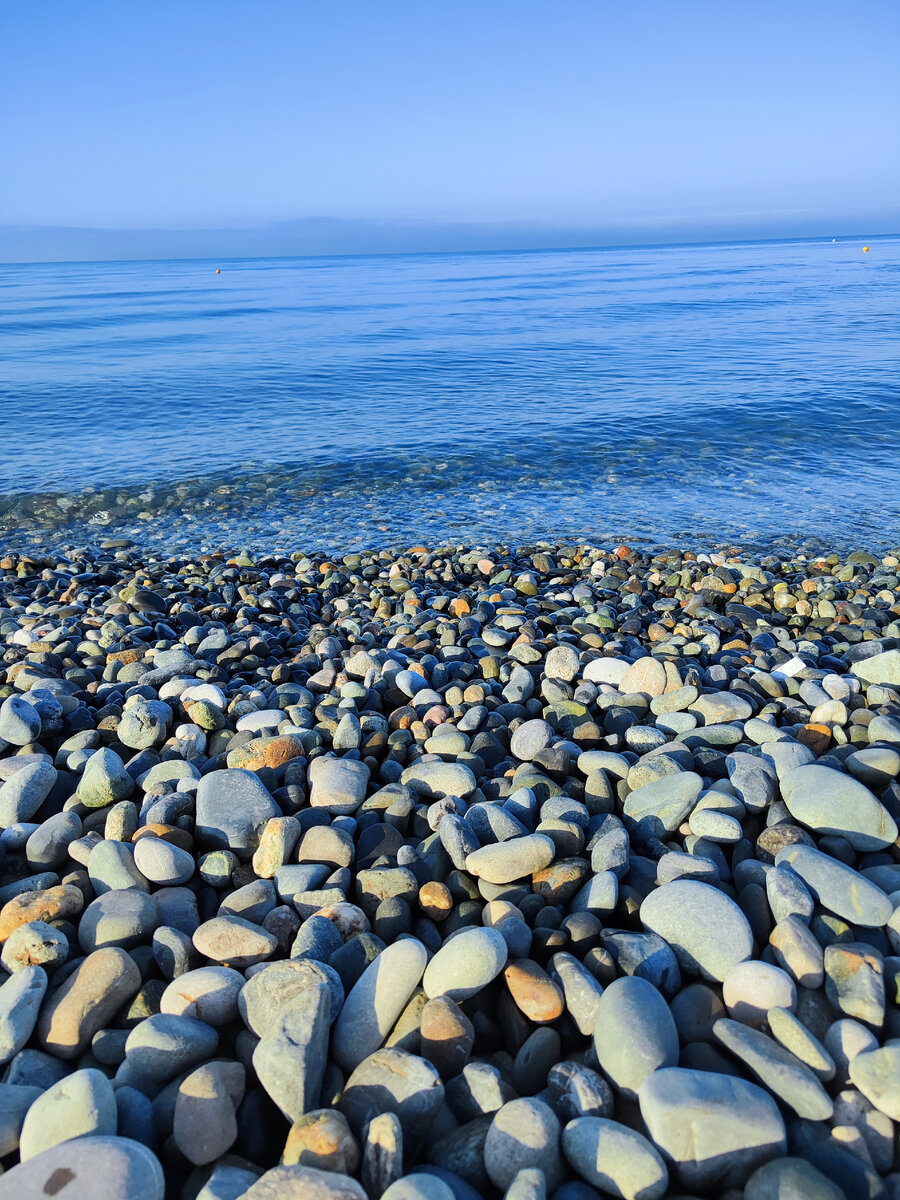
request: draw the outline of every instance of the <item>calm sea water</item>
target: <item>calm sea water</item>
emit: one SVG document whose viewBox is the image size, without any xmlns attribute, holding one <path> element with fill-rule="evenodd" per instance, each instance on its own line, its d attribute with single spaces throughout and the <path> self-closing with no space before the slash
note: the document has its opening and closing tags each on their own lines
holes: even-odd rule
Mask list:
<svg viewBox="0 0 900 1200">
<path fill-rule="evenodd" d="M 33 265 L 0 267 L 0 539 L 8 545 L 89 541 L 122 534 L 162 547 L 233 545 L 351 548 L 389 542 L 520 542 L 562 537 L 672 544 L 892 547 L 899 543 L 900 238 L 881 238 L 864 255 L 859 240 L 712 245 L 630 249 L 271 260 L 197 261 Z"/>
</svg>

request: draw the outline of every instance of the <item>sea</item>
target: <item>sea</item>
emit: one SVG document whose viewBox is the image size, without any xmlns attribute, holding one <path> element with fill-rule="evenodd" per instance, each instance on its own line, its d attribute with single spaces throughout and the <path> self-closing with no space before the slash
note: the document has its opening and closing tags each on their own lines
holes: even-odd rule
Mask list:
<svg viewBox="0 0 900 1200">
<path fill-rule="evenodd" d="M 861 548 L 886 552 L 900 544 L 900 236 L 596 249 L 229 260 L 50 263 L 0 266 L 0 546 L 29 550 L 91 545 L 122 537 L 166 554 L 231 548 L 347 551 L 377 546 L 532 545 L 541 540 L 805 553 Z"/>
</svg>

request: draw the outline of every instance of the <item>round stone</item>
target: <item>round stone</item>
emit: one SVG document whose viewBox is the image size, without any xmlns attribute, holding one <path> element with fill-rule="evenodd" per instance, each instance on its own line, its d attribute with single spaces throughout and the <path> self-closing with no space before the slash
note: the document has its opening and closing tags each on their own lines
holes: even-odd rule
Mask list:
<svg viewBox="0 0 900 1200">
<path fill-rule="evenodd" d="M 146 878 L 157 884 L 174 885 L 184 884 L 193 877 L 195 866 L 193 856 L 185 850 L 163 839 L 154 837 L 145 837 L 138 840 L 134 850 L 135 865 Z"/>
<path fill-rule="evenodd" d="M 492 884 L 504 884 L 528 877 L 548 866 L 554 860 L 556 849 L 553 839 L 544 834 L 537 833 L 486 845 L 468 854 L 465 860 L 466 871 Z"/>
</svg>

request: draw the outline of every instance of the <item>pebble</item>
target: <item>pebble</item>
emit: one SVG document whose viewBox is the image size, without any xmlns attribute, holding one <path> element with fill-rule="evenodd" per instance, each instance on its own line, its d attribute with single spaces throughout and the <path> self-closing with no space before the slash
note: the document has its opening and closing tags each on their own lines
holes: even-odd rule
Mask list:
<svg viewBox="0 0 900 1200">
<path fill-rule="evenodd" d="M 134 1170 L 137 1195 L 186 1194 L 209 1200 L 257 1195 L 474 1200 L 495 1188 L 510 1200 L 584 1200 L 589 1195 L 652 1196 L 740 1191 L 750 1200 L 835 1180 L 849 1196 L 891 1187 L 897 1024 L 900 750 L 896 557 L 604 550 L 584 545 L 315 553 L 149 555 L 119 542 L 0 559 L 0 726 L 0 856 L 0 1038 L 8 1060 L 0 1093 L 0 1141 L 10 1179 L 94 1142 L 104 1179 Z M 73 1139 L 29 1157 L 19 1135 L 67 1080 L 96 1077 L 114 1094 L 115 1124 L 75 1110 Z M 44 1175 L 64 1195 L 78 1184 Z"/>
</svg>

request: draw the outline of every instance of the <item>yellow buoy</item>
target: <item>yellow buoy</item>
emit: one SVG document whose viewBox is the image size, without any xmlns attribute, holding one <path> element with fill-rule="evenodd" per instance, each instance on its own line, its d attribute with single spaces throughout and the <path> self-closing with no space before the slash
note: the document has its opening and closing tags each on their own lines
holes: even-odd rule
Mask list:
<svg viewBox="0 0 900 1200">
<path fill-rule="evenodd" d="M 868 253 L 869 251 L 869 247 L 867 246 L 865 246 L 862 248 L 864 253 Z"/>
<path fill-rule="evenodd" d="M 220 274 L 221 273 L 220 269 L 216 269 L 216 274 Z"/>
</svg>

